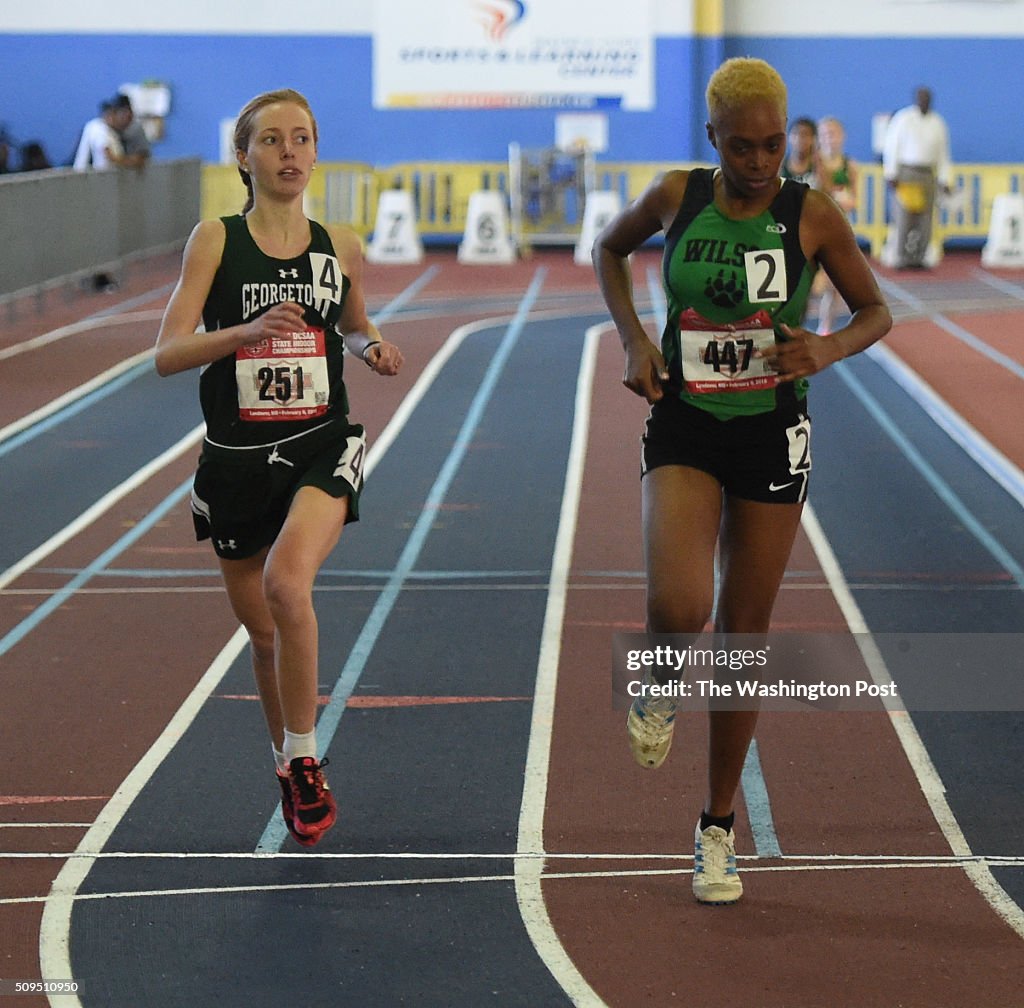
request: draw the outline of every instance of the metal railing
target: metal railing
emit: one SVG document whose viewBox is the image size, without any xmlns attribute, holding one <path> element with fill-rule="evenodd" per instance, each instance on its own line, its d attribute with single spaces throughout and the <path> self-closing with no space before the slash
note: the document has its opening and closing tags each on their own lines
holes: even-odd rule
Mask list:
<svg viewBox="0 0 1024 1008">
<path fill-rule="evenodd" d="M 469 195 L 478 190 L 497 190 L 509 195 L 509 168 L 506 162 L 457 163 L 423 162 L 378 168 L 360 163 L 322 163 L 306 195 L 310 215 L 327 222 L 347 223 L 364 238 L 372 234 L 379 195 L 384 189 L 399 188 L 412 192 L 418 233 L 437 240 L 458 241 L 464 235 Z M 999 194 L 1024 191 L 1024 164 L 956 164 L 954 174 L 954 189 L 964 192 L 959 208 L 937 210 L 936 233 L 940 241 L 982 243 L 988 236 L 993 200 Z M 854 233 L 878 256 L 881 251 L 887 232 L 887 191 L 879 164 L 859 164 L 856 209 L 851 216 Z M 595 166 L 595 189 L 616 191 L 624 203 L 636 198 L 658 173 L 669 167 L 687 168 L 695 165 L 662 165 L 650 163 L 615 163 L 598 161 Z M 234 167 L 217 165 L 204 168 L 202 216 L 210 217 L 239 212 L 245 192 Z M 522 230 L 525 241 L 530 241 L 530 225 L 527 219 Z"/>
<path fill-rule="evenodd" d="M 959 164 L 954 166 L 952 189 L 964 193 L 955 210 L 937 209 L 935 233 L 939 242 L 964 241 L 982 243 L 988 235 L 994 198 L 999 194 L 1024 191 L 1024 164 Z M 872 254 L 877 257 L 881 252 L 888 228 L 887 189 L 880 164 L 860 164 L 857 175 L 857 206 L 850 219 L 856 236 L 869 246 Z M 625 202 L 637 197 L 663 167 L 645 164 L 599 164 L 597 168 L 597 189 L 616 190 Z"/>
</svg>

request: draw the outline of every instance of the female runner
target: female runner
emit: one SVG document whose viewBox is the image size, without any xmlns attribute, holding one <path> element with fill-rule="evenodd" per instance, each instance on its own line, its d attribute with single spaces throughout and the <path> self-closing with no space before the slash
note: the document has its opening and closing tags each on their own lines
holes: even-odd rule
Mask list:
<svg viewBox="0 0 1024 1008">
<path fill-rule="evenodd" d="M 612 221 L 595 242 L 593 257 L 599 283 L 626 353 L 624 384 L 651 404 L 642 453 L 642 519 L 647 577 L 647 626 L 650 633 L 701 634 L 715 604 L 715 552 L 720 555 L 720 590 L 713 621 L 716 633 L 765 634 L 800 520 L 811 465 L 807 378 L 875 342 L 890 329 L 891 316 L 843 213 L 831 199 L 802 183 L 778 177 L 786 148 L 787 93 L 778 72 L 760 59 L 730 59 L 712 75 L 707 88 L 707 135 L 718 156 L 719 168 L 666 171 Z M 709 714 L 708 788 L 695 833 L 694 896 L 703 903 L 733 903 L 743 894 L 735 858 L 733 801 L 757 718 L 756 710 L 712 710 Z M 659 230 L 665 234 L 663 272 L 669 312 L 660 347 L 647 338 L 631 294 L 629 256 Z M 659 767 L 669 751 L 677 706 L 671 699 L 636 699 L 626 721 L 634 757 L 643 767 Z M 846 326 L 823 337 L 800 327 L 812 280 L 820 265 L 828 274 L 853 314 Z"/>
<path fill-rule="evenodd" d="M 238 115 L 234 137 L 238 169 L 250 195 L 241 214 L 198 223 L 186 245 L 180 277 L 164 315 L 157 340 L 156 367 L 162 376 L 200 367 L 200 397 L 207 430 L 193 488 L 192 507 L 197 539 L 211 538 L 233 610 L 248 632 L 256 681 L 273 746 L 284 820 L 292 836 L 303 846 L 313 846 L 336 821 L 336 807 L 318 758 L 315 729 L 318 688 L 318 627 L 312 599 L 313 580 L 348 522 L 357 520 L 366 442 L 362 426 L 350 423 L 342 368 L 345 349 L 381 375 L 396 375 L 403 360 L 397 348 L 383 339 L 367 317 L 362 284 L 362 247 L 357 235 L 345 227 L 325 227 L 305 217 L 302 198 L 316 165 L 318 130 L 307 100 L 298 92 L 284 89 L 255 96 Z"/>
</svg>

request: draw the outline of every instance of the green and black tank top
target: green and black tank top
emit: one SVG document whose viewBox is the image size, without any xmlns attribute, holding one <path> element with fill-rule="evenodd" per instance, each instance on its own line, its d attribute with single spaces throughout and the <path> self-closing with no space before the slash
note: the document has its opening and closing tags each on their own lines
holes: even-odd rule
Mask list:
<svg viewBox="0 0 1024 1008">
<path fill-rule="evenodd" d="M 799 242 L 799 223 L 807 185 L 785 179 L 771 205 L 757 217 L 740 220 L 728 219 L 714 203 L 714 169 L 695 169 L 690 172 L 682 204 L 667 233 L 663 261 L 663 279 L 667 300 L 667 320 L 661 346 L 670 373 L 669 391 L 722 419 L 765 412 L 806 397 L 807 380 L 778 384 L 760 355 L 775 342 L 784 340 L 779 324 L 801 325 L 817 264 L 807 262 Z"/>
<path fill-rule="evenodd" d="M 351 282 L 342 272 L 329 235 L 319 223 L 310 220 L 311 240 L 306 252 L 284 261 L 264 254 L 251 236 L 244 214 L 221 218 L 227 232 L 222 258 L 203 309 L 203 322 L 208 332 L 249 322 L 278 304 L 291 300 L 304 308 L 305 329 L 282 338 L 249 345 L 208 365 L 200 375 L 200 400 L 210 442 L 229 447 L 271 445 L 321 427 L 332 420 L 347 417 L 348 403 L 343 377 L 343 340 L 336 328 Z"/>
</svg>

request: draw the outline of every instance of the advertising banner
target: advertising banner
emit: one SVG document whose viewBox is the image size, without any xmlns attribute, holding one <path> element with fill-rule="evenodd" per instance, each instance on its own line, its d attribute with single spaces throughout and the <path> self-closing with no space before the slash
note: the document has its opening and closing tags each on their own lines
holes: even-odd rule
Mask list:
<svg viewBox="0 0 1024 1008">
<path fill-rule="evenodd" d="M 540 0 L 440 0 L 426 5 L 418 0 L 377 0 L 373 55 L 374 106 L 383 109 L 408 108 L 488 109 L 503 108 L 601 109 L 650 110 L 653 105 L 654 68 L 650 0 L 634 0 L 626 17 L 617 5 L 546 4 Z"/>
</svg>

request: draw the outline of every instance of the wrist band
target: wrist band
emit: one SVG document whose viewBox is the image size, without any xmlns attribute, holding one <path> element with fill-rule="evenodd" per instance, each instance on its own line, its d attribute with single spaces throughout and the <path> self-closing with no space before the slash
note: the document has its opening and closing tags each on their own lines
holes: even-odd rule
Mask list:
<svg viewBox="0 0 1024 1008">
<path fill-rule="evenodd" d="M 372 347 L 380 345 L 381 341 L 379 340 L 370 340 L 363 349 L 361 356 L 362 360 L 370 367 L 373 368 L 373 363 L 370 362 L 367 357 L 367 353 Z"/>
</svg>

